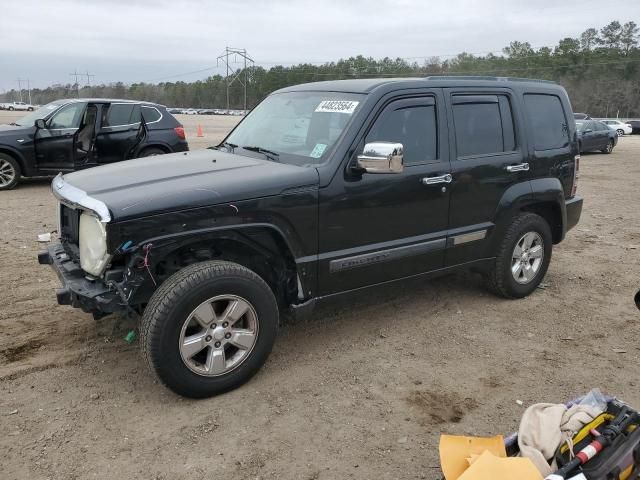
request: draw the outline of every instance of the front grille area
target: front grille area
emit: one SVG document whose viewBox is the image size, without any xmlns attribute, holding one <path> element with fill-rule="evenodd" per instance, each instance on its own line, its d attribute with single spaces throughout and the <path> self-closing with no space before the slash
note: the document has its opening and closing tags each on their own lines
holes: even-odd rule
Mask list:
<svg viewBox="0 0 640 480">
<path fill-rule="evenodd" d="M 60 229 L 59 236 L 66 253 L 72 258 L 79 261 L 79 252 L 78 248 L 79 242 L 79 228 L 80 210 L 73 209 L 63 204 L 60 204 Z"/>
</svg>

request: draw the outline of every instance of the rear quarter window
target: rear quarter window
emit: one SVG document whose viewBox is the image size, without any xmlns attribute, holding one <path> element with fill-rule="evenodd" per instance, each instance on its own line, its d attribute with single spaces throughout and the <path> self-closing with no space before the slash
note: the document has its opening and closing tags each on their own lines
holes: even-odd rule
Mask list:
<svg viewBox="0 0 640 480">
<path fill-rule="evenodd" d="M 534 149 L 539 151 L 563 148 L 569 146 L 569 131 L 568 124 L 561 100 L 558 96 L 550 94 L 524 94 L 524 101 L 525 110 L 531 130 L 534 145 Z"/>
<path fill-rule="evenodd" d="M 146 123 L 151 123 L 156 122 L 160 120 L 162 116 L 160 112 L 154 107 L 142 106 L 141 111 L 144 119 Z"/>
</svg>

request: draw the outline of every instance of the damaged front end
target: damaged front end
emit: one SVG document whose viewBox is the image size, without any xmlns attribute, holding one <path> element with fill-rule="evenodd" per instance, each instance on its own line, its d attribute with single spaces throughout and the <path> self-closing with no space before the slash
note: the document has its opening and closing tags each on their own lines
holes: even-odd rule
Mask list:
<svg viewBox="0 0 640 480">
<path fill-rule="evenodd" d="M 132 255 L 128 260 L 126 267 L 106 270 L 101 278 L 92 277 L 82 270 L 79 263 L 68 254 L 62 243 L 56 243 L 48 246 L 47 250 L 38 255 L 38 263 L 50 265 L 58 276 L 63 288 L 56 289 L 56 297 L 59 305 L 68 305 L 93 314 L 94 318 L 98 319 L 114 312 L 132 310 L 131 300 L 139 288 L 148 278 L 148 274 L 140 268 L 144 261 L 144 257 L 137 255 Z"/>
<path fill-rule="evenodd" d="M 131 298 L 148 277 L 143 265 L 147 262 L 148 250 L 137 254 L 134 248 L 129 251 L 117 250 L 113 255 L 104 253 L 106 261 L 99 263 L 99 271 L 93 271 L 85 266 L 81 260 L 84 249 L 86 255 L 88 248 L 81 242 L 82 218 L 90 214 L 92 220 L 106 226 L 111 219 L 109 210 L 102 202 L 90 197 L 83 191 L 65 182 L 64 178 L 60 175 L 53 180 L 52 191 L 59 201 L 58 218 L 59 242 L 48 246 L 47 250 L 38 255 L 38 263 L 50 265 L 58 275 L 63 287 L 56 290 L 57 304 L 71 306 L 92 314 L 97 319 L 114 312 L 131 310 Z M 106 232 L 104 227 L 100 228 Z"/>
</svg>

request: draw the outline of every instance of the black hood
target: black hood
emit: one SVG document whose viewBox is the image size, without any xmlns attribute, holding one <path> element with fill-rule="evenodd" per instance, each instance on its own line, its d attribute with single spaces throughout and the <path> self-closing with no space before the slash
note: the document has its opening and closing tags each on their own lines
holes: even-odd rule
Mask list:
<svg viewBox="0 0 640 480">
<path fill-rule="evenodd" d="M 7 134 L 12 135 L 24 134 L 29 133 L 35 128 L 31 126 L 10 125 L 6 124 L 0 124 L 0 136 Z"/>
<path fill-rule="evenodd" d="M 72 173 L 64 176 L 65 181 L 106 204 L 115 222 L 166 212 L 276 195 L 287 189 L 319 184 L 317 169 L 289 165 L 207 149 L 191 152 L 170 154 L 125 161 Z"/>
</svg>

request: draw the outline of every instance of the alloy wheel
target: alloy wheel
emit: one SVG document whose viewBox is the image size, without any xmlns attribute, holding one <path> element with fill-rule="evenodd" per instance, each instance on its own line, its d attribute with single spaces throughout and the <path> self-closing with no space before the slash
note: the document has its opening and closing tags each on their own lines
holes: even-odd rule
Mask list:
<svg viewBox="0 0 640 480">
<path fill-rule="evenodd" d="M 540 270 L 543 263 L 544 253 L 544 246 L 542 238 L 537 232 L 526 232 L 516 243 L 512 254 L 511 269 L 513 277 L 518 284 L 528 284 L 534 279 Z"/>
<path fill-rule="evenodd" d="M 14 166 L 8 161 L 4 159 L 0 159 L 0 187 L 6 187 L 10 185 L 14 181 L 16 176 L 16 172 Z"/>
<path fill-rule="evenodd" d="M 209 299 L 198 306 L 188 317 L 183 325 L 179 339 L 179 349 L 182 360 L 189 369 L 195 373 L 204 376 L 218 376 L 223 375 L 238 367 L 248 358 L 256 343 L 258 335 L 258 317 L 254 308 L 247 300 L 235 295 L 221 295 Z"/>
</svg>

